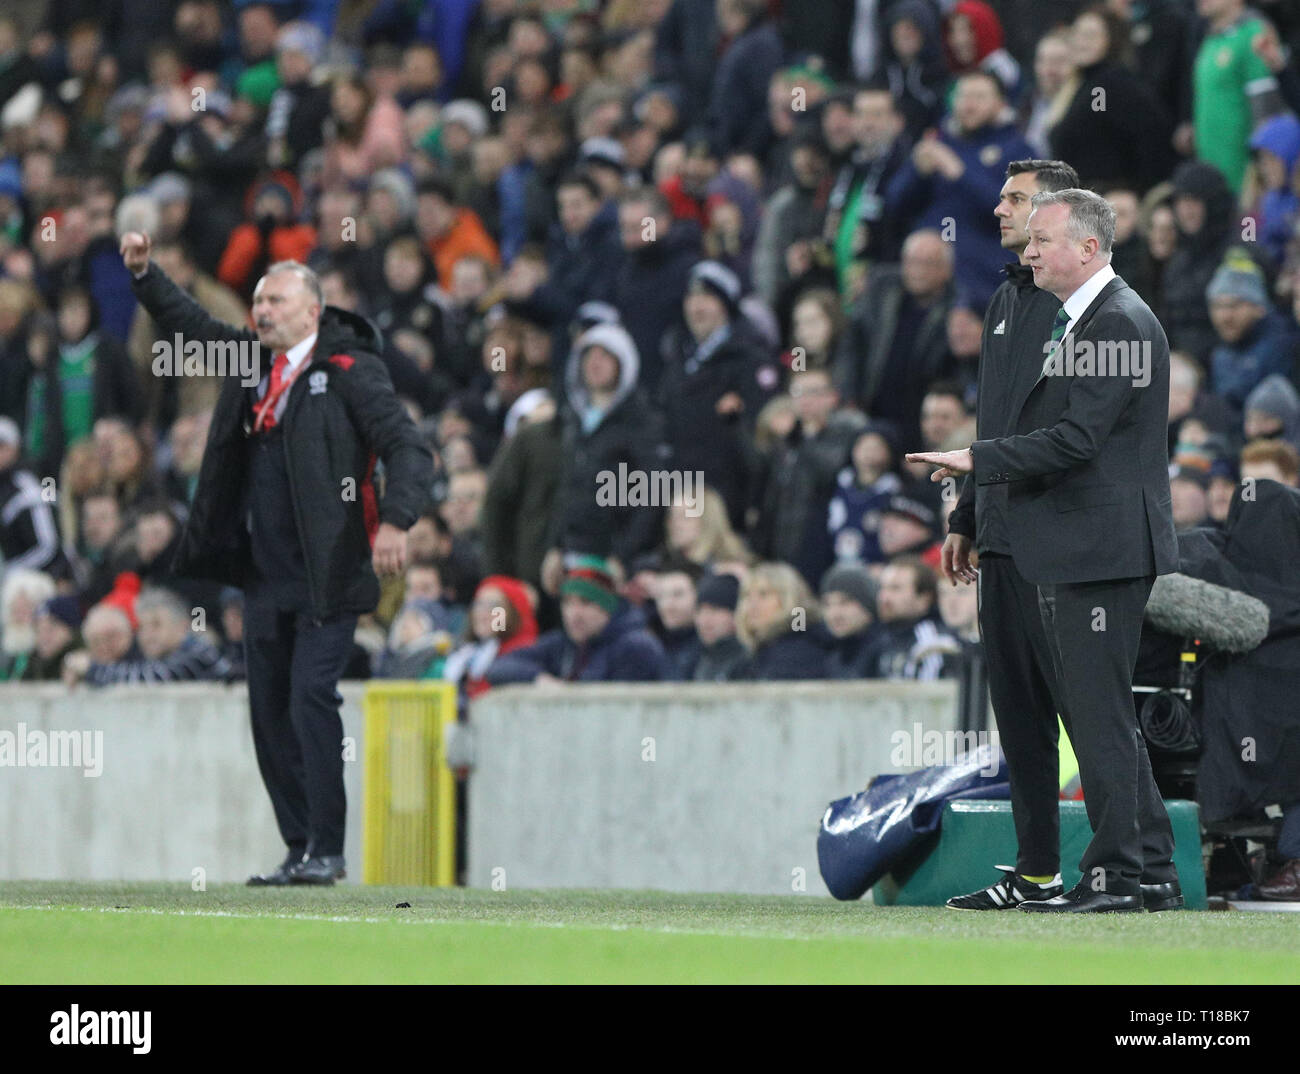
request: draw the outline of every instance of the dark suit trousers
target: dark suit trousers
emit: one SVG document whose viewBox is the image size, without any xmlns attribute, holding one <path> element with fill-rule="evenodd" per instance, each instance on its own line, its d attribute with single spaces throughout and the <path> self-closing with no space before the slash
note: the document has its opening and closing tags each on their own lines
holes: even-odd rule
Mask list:
<svg viewBox="0 0 1300 1074">
<path fill-rule="evenodd" d="M 249 592 L 246 596 L 244 632 L 253 740 L 259 768 L 271 800 L 281 835 L 292 854 L 342 855 L 346 808 L 343 774 L 343 730 L 339 710 L 342 700 L 336 686 L 351 651 L 357 616 L 344 614 L 318 622 L 306 613 L 283 610 Z"/>
<path fill-rule="evenodd" d="M 1038 586 L 1040 611 L 1053 662 L 1059 698 L 1075 752 L 1093 838 L 1080 861 L 1083 883 L 1115 895 L 1138 894 L 1140 882 L 1162 883 L 1177 879 L 1172 860 L 1174 845 L 1170 821 L 1155 784 L 1147 751 L 1138 724 L 1132 693 L 1132 677 L 1137 658 L 1143 615 L 1155 576 L 1110 581 Z"/>
<path fill-rule="evenodd" d="M 979 621 L 987 664 L 989 689 L 1000 740 L 1009 770 L 1012 808 L 1018 843 L 1017 871 L 1026 875 L 1055 875 L 1059 870 L 1059 789 L 1058 730 L 1055 670 L 1040 612 L 1037 587 L 1024 579 L 1009 556 L 985 553 L 979 559 Z"/>
</svg>

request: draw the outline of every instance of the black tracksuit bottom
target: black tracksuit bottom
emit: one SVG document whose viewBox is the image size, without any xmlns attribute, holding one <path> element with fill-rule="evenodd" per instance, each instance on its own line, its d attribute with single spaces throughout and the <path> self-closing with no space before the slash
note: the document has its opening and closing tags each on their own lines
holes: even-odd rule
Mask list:
<svg viewBox="0 0 1300 1074">
<path fill-rule="evenodd" d="M 1133 706 L 1131 687 L 1145 605 L 1154 579 L 1148 578 L 1039 587 L 1023 579 L 1010 557 L 988 553 L 980 556 L 979 616 L 989 672 L 989 689 L 1010 776 L 1013 813 L 1019 846 L 1016 871 L 1029 875 L 1053 875 L 1059 871 L 1059 776 L 1057 712 L 1069 735 L 1079 764 L 1081 784 L 1094 837 L 1079 865 L 1086 883 L 1112 894 L 1136 894 L 1139 883 L 1162 883 L 1175 879 L 1172 829 L 1155 783 Z"/>
</svg>

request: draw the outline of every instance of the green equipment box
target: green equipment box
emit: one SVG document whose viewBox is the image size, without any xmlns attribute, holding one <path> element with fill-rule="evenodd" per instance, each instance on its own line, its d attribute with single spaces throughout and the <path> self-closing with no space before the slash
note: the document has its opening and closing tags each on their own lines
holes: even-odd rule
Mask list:
<svg viewBox="0 0 1300 1074">
<path fill-rule="evenodd" d="M 1005 800 L 954 801 L 945 806 L 939 831 L 914 855 L 872 887 L 872 896 L 877 905 L 939 906 L 952 896 L 978 890 L 998 880 L 994 864 L 1015 865 L 1017 844 L 1010 802 Z M 1198 808 L 1194 801 L 1170 800 L 1165 802 L 1175 837 L 1175 861 L 1187 909 L 1208 908 Z M 1067 891 L 1081 879 L 1077 864 L 1092 837 L 1083 801 L 1061 801 L 1060 810 L 1061 873 Z"/>
</svg>

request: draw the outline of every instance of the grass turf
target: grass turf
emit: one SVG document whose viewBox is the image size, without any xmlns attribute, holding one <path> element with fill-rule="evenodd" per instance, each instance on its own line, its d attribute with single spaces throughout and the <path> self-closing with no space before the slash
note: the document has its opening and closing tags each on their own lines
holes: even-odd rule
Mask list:
<svg viewBox="0 0 1300 1074">
<path fill-rule="evenodd" d="M 809 896 L 772 897 L 615 891 L 509 891 L 344 886 L 322 889 L 255 889 L 223 884 L 195 893 L 187 885 L 30 882 L 0 883 L 0 982 L 13 984 L 262 983 L 1294 983 L 1300 982 L 1300 931 L 1292 914 L 1176 913 L 1043 918 L 1015 912 L 964 914 L 936 908 L 882 908 Z"/>
</svg>

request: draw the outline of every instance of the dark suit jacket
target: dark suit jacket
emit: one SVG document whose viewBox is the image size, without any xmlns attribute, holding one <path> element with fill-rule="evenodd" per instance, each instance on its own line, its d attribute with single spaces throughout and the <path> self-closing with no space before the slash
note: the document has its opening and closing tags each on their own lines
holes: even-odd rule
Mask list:
<svg viewBox="0 0 1300 1074">
<path fill-rule="evenodd" d="M 1177 570 L 1178 552 L 1171 510 L 1166 439 L 1169 349 L 1163 329 L 1146 303 L 1118 276 L 1106 284 L 1072 329 L 1076 362 L 1086 357 L 1085 343 L 1092 343 L 1097 355 L 1117 352 L 1097 345 L 1126 345 L 1131 354 L 1148 354 L 1146 386 L 1134 386 L 1135 374 L 1089 375 L 1079 370 L 1040 375 L 1028 392 L 1012 401 L 1015 434 L 972 444 L 976 485 L 1008 482 L 1007 519 L 1013 558 L 1025 580 L 1038 584 L 1090 582 L 1168 573 Z"/>
</svg>

